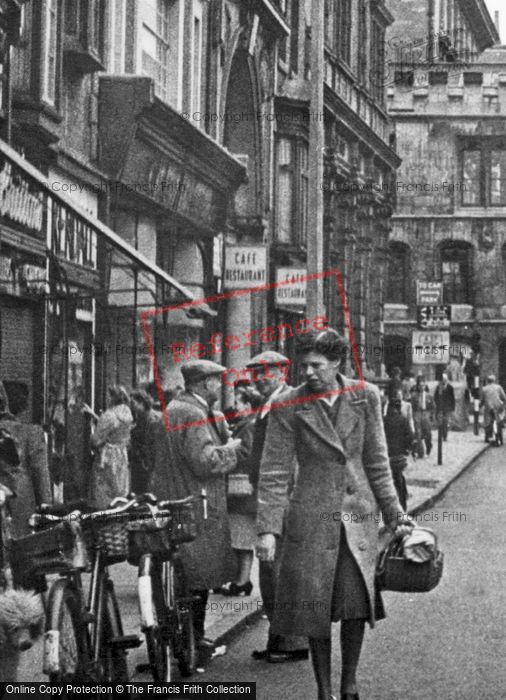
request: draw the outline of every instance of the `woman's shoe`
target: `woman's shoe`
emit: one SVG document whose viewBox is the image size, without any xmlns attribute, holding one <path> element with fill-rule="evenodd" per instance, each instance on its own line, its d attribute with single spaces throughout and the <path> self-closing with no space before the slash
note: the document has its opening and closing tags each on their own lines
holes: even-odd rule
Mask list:
<svg viewBox="0 0 506 700">
<path fill-rule="evenodd" d="M 242 596 L 240 595 L 248 596 L 252 593 L 253 585 L 251 581 L 247 581 L 245 584 L 239 585 L 233 582 L 226 584 L 222 587 L 220 591 L 222 595 L 227 596 Z"/>
</svg>

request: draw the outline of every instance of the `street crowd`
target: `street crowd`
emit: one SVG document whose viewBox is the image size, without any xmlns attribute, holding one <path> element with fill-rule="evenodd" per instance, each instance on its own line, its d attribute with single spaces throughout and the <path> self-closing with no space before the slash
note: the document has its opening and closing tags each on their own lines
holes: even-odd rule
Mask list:
<svg viewBox="0 0 506 700">
<path fill-rule="evenodd" d="M 180 366 L 184 385 L 165 395 L 169 431 L 153 395 L 141 389 L 128 393 L 122 386 L 109 387 L 107 408 L 98 416 L 84 403 L 81 408 L 93 421 L 94 460 L 89 482 L 89 500 L 96 509 L 106 508 L 114 497 L 150 491 L 161 499 L 177 499 L 206 492 L 208 517 L 198 513 L 198 539 L 180 548 L 186 577 L 194 596 L 193 619 L 201 668 L 211 661 L 215 644 L 205 636 L 205 617 L 210 590 L 226 596 L 248 596 L 252 590 L 250 576 L 255 553 L 259 560 L 259 581 L 264 610 L 270 623 L 265 648 L 252 650 L 253 659 L 269 663 L 297 662 L 311 656 L 319 700 L 331 699 L 331 623 L 341 621 L 341 699 L 358 699 L 356 675 L 366 623 L 372 627 L 386 615 L 375 581 L 379 518 L 396 536 L 410 533 L 413 523 L 406 514 L 407 489 L 403 474 L 409 453 L 419 457 L 431 452 L 431 415 L 436 414 L 445 440 L 456 397 L 445 373 L 432 396 L 422 375 L 405 377 L 395 368 L 383 397 L 375 385 L 348 378 L 342 373 L 348 344 L 335 330 L 313 330 L 298 337 L 296 348 L 302 383 L 295 388 L 287 385 L 289 358 L 269 349 L 251 358 L 244 369 L 255 370 L 235 383 L 234 406 L 223 413 L 217 409 L 227 368 L 207 359 L 191 359 Z M 43 429 L 17 421 L 22 402 L 10 407 L 6 391 L 0 383 L 0 481 L 18 495 L 13 511 L 15 535 L 27 532 L 26 520 L 37 504 L 52 500 Z M 491 375 L 483 392 L 488 438 L 491 424 L 500 423 L 506 399 L 503 391 Z M 342 512 L 341 521 L 320 519 L 321 512 Z"/>
</svg>

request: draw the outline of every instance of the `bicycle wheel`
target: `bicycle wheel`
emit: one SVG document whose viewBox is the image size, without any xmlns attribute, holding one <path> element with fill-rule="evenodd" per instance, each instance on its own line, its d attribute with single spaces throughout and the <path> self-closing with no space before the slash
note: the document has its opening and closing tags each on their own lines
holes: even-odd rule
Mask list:
<svg viewBox="0 0 506 700">
<path fill-rule="evenodd" d="M 58 579 L 51 588 L 48 601 L 48 609 L 46 623 L 46 632 L 44 642 L 44 672 L 48 675 L 51 682 L 60 683 L 68 682 L 77 683 L 86 681 L 86 671 L 90 658 L 86 626 L 82 619 L 79 593 L 64 579 Z"/>
<path fill-rule="evenodd" d="M 173 573 L 175 600 L 175 609 L 177 622 L 176 631 L 176 639 L 174 645 L 174 654 L 178 662 L 180 672 L 183 677 L 187 677 L 195 673 L 197 661 L 197 655 L 193 622 L 192 599 L 187 586 L 183 565 L 180 559 L 175 558 L 173 564 Z"/>
<path fill-rule="evenodd" d="M 167 610 L 166 589 L 162 575 L 162 567 L 160 563 L 152 560 L 149 555 L 145 558 L 144 571 L 150 572 L 139 575 L 139 598 L 141 610 L 143 632 L 145 636 L 149 662 L 154 682 L 159 683 L 170 682 L 172 678 L 171 665 L 171 646 Z"/>
<path fill-rule="evenodd" d="M 128 682 L 129 678 L 126 653 L 123 649 L 115 648 L 114 644 L 114 640 L 123 637 L 123 629 L 119 609 L 112 582 L 108 577 L 104 580 L 103 596 L 102 623 L 101 642 L 99 656 L 100 665 L 102 673 L 101 680 L 106 681 L 122 683 Z"/>
</svg>

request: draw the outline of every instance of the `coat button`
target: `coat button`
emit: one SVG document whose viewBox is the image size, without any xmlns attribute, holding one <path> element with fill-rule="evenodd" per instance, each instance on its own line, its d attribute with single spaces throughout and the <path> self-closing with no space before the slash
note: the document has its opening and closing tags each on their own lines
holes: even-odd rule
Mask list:
<svg viewBox="0 0 506 700">
<path fill-rule="evenodd" d="M 361 541 L 358 546 L 358 547 L 360 551 L 364 551 L 367 549 L 367 545 L 365 541 Z"/>
<path fill-rule="evenodd" d="M 350 485 L 349 484 L 346 488 L 346 492 L 348 495 L 352 495 L 356 493 L 355 489 Z"/>
</svg>

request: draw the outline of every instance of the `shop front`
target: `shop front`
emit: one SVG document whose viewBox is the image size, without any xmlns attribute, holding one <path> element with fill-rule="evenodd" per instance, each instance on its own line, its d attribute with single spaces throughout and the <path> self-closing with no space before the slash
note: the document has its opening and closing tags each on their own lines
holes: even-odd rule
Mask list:
<svg viewBox="0 0 506 700">
<path fill-rule="evenodd" d="M 91 457 L 89 443 L 91 425 L 81 409 L 84 401 L 98 413 L 103 408 L 107 385 L 126 379 L 117 369 L 127 362 L 139 370 L 146 382 L 153 378 L 151 363 L 139 323 L 139 315 L 143 308 L 195 299 L 190 291 L 84 209 L 50 187 L 48 180 L 11 148 L 0 141 L 0 379 L 4 382 L 9 399 L 22 420 L 43 424 L 46 431 L 53 481 L 62 488 L 64 499 L 85 495 Z M 123 313 L 131 320 L 123 344 L 111 344 L 109 330 Z M 210 312 L 207 306 L 202 306 L 203 313 Z M 133 383 L 123 381 L 128 390 Z"/>
</svg>

